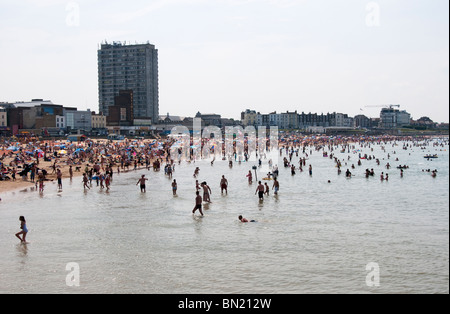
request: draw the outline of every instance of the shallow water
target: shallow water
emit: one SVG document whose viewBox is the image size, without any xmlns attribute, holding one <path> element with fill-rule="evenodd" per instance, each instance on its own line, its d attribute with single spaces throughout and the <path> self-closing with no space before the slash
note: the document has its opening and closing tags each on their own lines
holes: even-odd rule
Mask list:
<svg viewBox="0 0 450 314">
<path fill-rule="evenodd" d="M 402 149 L 402 142 L 395 146 L 388 144 L 384 153 L 379 145 L 372 145 L 373 150 L 356 146 L 361 152 L 379 157 L 382 163 L 378 167 L 374 160 L 362 160 L 362 166 L 356 166 L 358 153 L 342 153 L 336 148 L 333 153 L 342 160 L 352 156 L 339 176 L 332 159 L 322 157 L 322 152 L 313 151 L 303 172 L 291 177 L 289 168 L 280 167 L 280 192 L 277 197 L 272 194 L 261 203 L 255 195 L 256 184 L 248 185 L 246 175 L 253 164 L 237 163 L 230 169 L 227 162 L 216 161 L 212 167 L 208 161 L 177 165 L 173 178 L 178 181 L 178 197 L 172 197 L 171 181 L 160 172 L 141 170 L 116 174 L 109 193 L 94 186 L 90 191 L 83 191 L 81 178 L 63 181 L 63 193 L 58 193 L 56 183 L 48 183 L 43 194 L 29 190 L 1 194 L 0 209 L 0 293 L 351 293 L 449 293 L 449 163 L 448 146 Z M 200 167 L 199 182 L 207 181 L 212 190 L 212 204 L 204 206 L 205 217 L 192 216 L 195 194 L 195 180 L 192 175 L 196 166 Z M 29 244 L 23 245 L 13 236 L 19 229 L 19 215 L 27 218 Z M 65 269 L 68 263 L 78 263 L 80 277 L 79 286 L 68 286 L 65 282 L 71 271 Z M 367 263 L 377 263 L 379 267 L 379 286 L 368 286 L 366 280 L 370 270 L 366 270 Z M 229 195 L 221 195 L 219 184 L 222 173 L 229 180 Z M 147 193 L 141 193 L 136 183 L 141 174 L 148 176 Z M 357 169 L 350 169 L 355 176 L 350 179 L 345 178 L 344 172 L 353 162 Z M 374 168 L 376 177 L 364 178 L 365 168 Z M 409 164 L 402 179 L 395 166 Z M 239 214 L 258 222 L 243 224 L 237 218 Z M 439 158 L 428 161 L 422 157 L 427 153 L 437 153 Z M 436 179 L 421 169 L 439 169 Z M 380 172 L 389 172 L 389 181 L 380 182 Z M 309 177 L 307 167 L 311 162 L 314 174 Z M 389 171 L 384 166 L 387 161 L 393 166 Z M 294 155 L 293 162 L 298 166 L 298 158 Z"/>
</svg>

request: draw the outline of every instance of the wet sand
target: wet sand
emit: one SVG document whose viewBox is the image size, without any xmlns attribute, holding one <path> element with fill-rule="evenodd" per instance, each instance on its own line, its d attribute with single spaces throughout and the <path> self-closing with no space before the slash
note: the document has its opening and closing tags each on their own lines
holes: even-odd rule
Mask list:
<svg viewBox="0 0 450 314">
<path fill-rule="evenodd" d="M 11 180 L 5 181 L 0 181 L 0 194 L 4 192 L 10 192 L 12 191 L 26 189 L 35 187 L 35 182 L 31 182 L 29 174 L 27 180 L 23 180 L 17 173 L 15 182 Z M 41 159 L 39 162 L 39 168 L 44 169 L 48 172 L 46 177 L 48 181 L 45 182 L 57 181 L 56 172 L 52 174 L 52 166 L 54 161 L 45 162 Z M 70 177 L 69 170 L 69 166 L 65 162 L 65 158 L 59 158 L 57 165 L 57 169 L 60 169 L 62 173 L 62 180 L 66 179 Z M 84 169 L 85 165 L 83 165 L 80 171 L 75 171 L 75 167 L 72 165 L 73 173 L 73 178 L 81 177 Z M 5 163 L 9 163 L 10 159 L 8 157 L 5 161 Z"/>
</svg>

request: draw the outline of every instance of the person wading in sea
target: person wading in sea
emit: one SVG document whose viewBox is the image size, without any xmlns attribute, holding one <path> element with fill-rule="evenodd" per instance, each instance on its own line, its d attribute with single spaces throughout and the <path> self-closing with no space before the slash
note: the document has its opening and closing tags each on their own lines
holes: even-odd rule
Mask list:
<svg viewBox="0 0 450 314">
<path fill-rule="evenodd" d="M 228 182 L 224 175 L 222 175 L 222 178 L 220 182 L 221 192 L 222 194 L 224 191 L 224 189 L 227 195 L 227 190 Z"/>
<path fill-rule="evenodd" d="M 146 191 L 146 185 L 145 181 L 149 180 L 146 177 L 145 179 L 145 175 L 142 175 L 141 177 L 136 184 L 136 185 L 140 184 L 140 187 L 141 193 L 145 193 Z"/>
<path fill-rule="evenodd" d="M 198 209 L 201 215 L 203 216 L 202 207 L 202 197 L 200 195 L 199 191 L 196 191 L 195 205 L 193 210 L 192 212 L 194 215 L 197 209 Z"/>
<path fill-rule="evenodd" d="M 258 193 L 259 200 L 262 201 L 263 201 L 264 197 L 263 198 L 265 187 L 264 189 L 264 184 L 263 186 L 260 180 L 258 183 L 258 187 L 256 188 L 255 195 Z"/>
</svg>

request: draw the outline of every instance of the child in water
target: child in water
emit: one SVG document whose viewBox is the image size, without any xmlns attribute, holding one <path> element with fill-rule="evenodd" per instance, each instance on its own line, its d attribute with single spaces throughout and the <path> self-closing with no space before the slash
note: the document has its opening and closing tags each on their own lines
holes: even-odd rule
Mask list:
<svg viewBox="0 0 450 314">
<path fill-rule="evenodd" d="M 22 243 L 26 243 L 26 236 L 28 232 L 27 226 L 26 225 L 26 221 L 24 217 L 25 216 L 20 216 L 19 219 L 21 222 L 21 226 L 19 227 L 23 230 L 19 232 L 14 235 L 21 240 Z M 22 238 L 19 236 L 22 235 Z"/>
</svg>

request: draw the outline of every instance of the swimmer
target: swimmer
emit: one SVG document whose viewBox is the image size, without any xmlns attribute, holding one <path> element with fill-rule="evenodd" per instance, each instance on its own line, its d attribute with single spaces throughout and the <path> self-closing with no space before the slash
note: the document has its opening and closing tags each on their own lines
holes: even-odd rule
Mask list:
<svg viewBox="0 0 450 314">
<path fill-rule="evenodd" d="M 256 220 L 251 220 L 249 221 L 241 215 L 239 215 L 238 218 L 240 221 L 240 222 L 245 223 L 252 222 L 256 222 Z"/>
<path fill-rule="evenodd" d="M 199 167 L 196 167 L 196 169 L 194 171 L 193 177 L 196 178 L 198 176 L 200 168 L 199 170 Z"/>
</svg>

